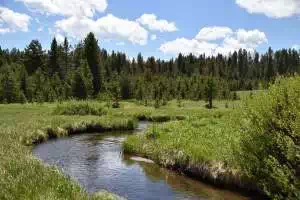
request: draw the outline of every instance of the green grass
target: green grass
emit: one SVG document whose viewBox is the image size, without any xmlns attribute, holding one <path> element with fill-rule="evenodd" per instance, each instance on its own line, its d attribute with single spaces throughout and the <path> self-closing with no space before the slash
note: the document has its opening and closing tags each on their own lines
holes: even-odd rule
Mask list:
<svg viewBox="0 0 300 200">
<path fill-rule="evenodd" d="M 227 102 L 225 101 L 214 101 L 215 109 L 209 110 L 205 108 L 205 102 L 194 102 L 186 101 L 183 108 L 176 109 L 172 101 L 165 109 L 172 107 L 176 110 L 164 112 L 175 113 L 179 116 L 180 110 L 184 110 L 184 113 L 181 113 L 184 117 L 182 121 L 176 120 L 161 124 L 156 123 L 150 127 L 144 135 L 139 135 L 129 136 L 123 144 L 124 152 L 135 154 L 152 159 L 157 163 L 165 167 L 177 170 L 192 176 L 204 179 L 215 184 L 225 186 L 229 188 L 233 187 L 245 190 L 257 190 L 256 186 L 243 176 L 240 170 L 239 164 L 236 158 L 237 152 L 240 151 L 241 136 L 236 122 L 240 120 L 233 115 L 240 107 L 240 101 Z"/>
<path fill-rule="evenodd" d="M 125 152 L 136 154 L 149 158 L 161 165 L 165 167 L 172 168 L 215 183 L 229 185 L 242 188 L 241 182 L 243 178 L 239 172 L 239 168 L 235 158 L 235 153 L 240 149 L 240 134 L 235 128 L 230 120 L 230 111 L 223 109 L 208 110 L 202 109 L 195 113 L 187 116 L 185 120 L 179 121 L 173 121 L 162 124 L 155 124 L 143 135 L 139 135 L 129 136 L 123 145 Z"/>
<path fill-rule="evenodd" d="M 221 129 L 223 125 L 220 120 L 224 118 L 232 109 L 225 106 L 226 102 L 216 102 L 216 106 L 220 108 L 210 111 L 205 108 L 205 102 L 183 101 L 183 107 L 177 107 L 176 101 L 172 101 L 158 109 L 139 105 L 134 102 L 122 102 L 119 109 L 106 108 L 104 102 L 88 101 L 90 102 L 67 102 L 60 104 L 18 104 L 0 105 L 0 189 L 0 199 L 92 199 L 110 199 L 111 195 L 106 195 L 106 193 L 99 193 L 92 197 L 88 195 L 86 191 L 70 178 L 64 176 L 59 170 L 54 167 L 46 166 L 34 157 L 31 152 L 31 145 L 45 141 L 52 138 L 67 136 L 71 134 L 98 131 L 125 130 L 136 128 L 136 119 L 143 119 L 160 122 L 175 120 L 167 123 L 164 127 L 164 129 L 157 127 L 158 132 L 162 133 L 161 137 L 166 139 L 173 138 L 172 141 L 177 137 L 179 143 L 175 144 L 170 143 L 166 146 L 157 147 L 164 153 L 163 148 L 169 148 L 178 147 L 184 140 L 186 150 L 187 150 L 189 140 L 176 134 L 193 124 L 194 129 L 212 127 L 216 125 Z M 204 151 L 203 156 L 211 153 L 202 149 L 191 148 L 190 151 Z M 203 118 L 204 121 L 198 123 L 193 120 Z M 205 127 L 205 120 L 209 120 L 209 126 Z M 163 135 L 165 129 L 169 129 L 168 134 Z M 154 149 L 152 142 L 148 149 Z M 173 162 L 174 157 L 170 156 L 170 162 Z M 195 163 L 199 157 L 195 157 L 194 159 Z M 220 139 L 218 144 L 222 145 Z M 180 157 L 181 152 L 177 152 Z M 69 113 L 69 109 L 73 111 Z M 209 137 L 205 139 L 209 141 Z M 100 114 L 97 112 L 101 110 Z"/>
<path fill-rule="evenodd" d="M 58 169 L 44 165 L 31 154 L 31 147 L 26 147 L 26 145 L 30 145 L 44 141 L 52 137 L 59 137 L 78 132 L 86 132 L 89 130 L 99 130 L 108 131 L 116 129 L 121 130 L 133 129 L 136 125 L 136 120 L 131 117 L 123 118 L 111 115 L 103 116 L 75 116 L 53 115 L 53 110 L 58 106 L 55 104 L 27 104 L 23 105 L 17 104 L 0 105 L 0 175 L 0 199 L 88 199 L 90 198 L 86 191 L 75 182 L 69 178 L 64 176 Z M 93 197 L 93 199 L 107 199 L 103 193 L 101 196 Z"/>
<path fill-rule="evenodd" d="M 67 101 L 69 102 L 65 102 L 58 104 L 54 111 L 54 114 L 61 115 L 92 115 L 101 116 L 106 114 L 107 113 L 107 109 L 103 106 L 105 105 L 99 103 L 87 101 Z"/>
</svg>

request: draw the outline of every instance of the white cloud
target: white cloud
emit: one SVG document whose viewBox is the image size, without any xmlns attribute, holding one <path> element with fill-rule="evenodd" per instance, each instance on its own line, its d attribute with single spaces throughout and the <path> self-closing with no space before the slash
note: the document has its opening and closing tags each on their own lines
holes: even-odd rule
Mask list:
<svg viewBox="0 0 300 200">
<path fill-rule="evenodd" d="M 300 45 L 294 45 L 293 44 L 292 49 L 299 50 L 300 50 Z"/>
<path fill-rule="evenodd" d="M 43 31 L 43 27 L 39 27 L 37 30 L 38 32 L 42 32 Z"/>
<path fill-rule="evenodd" d="M 192 53 L 196 55 L 206 54 L 207 55 L 215 55 L 219 53 L 226 55 L 241 48 L 250 51 L 254 51 L 260 44 L 268 42 L 266 35 L 258 30 L 249 30 L 249 31 L 242 29 L 238 29 L 236 32 L 232 31 L 229 35 L 221 37 L 219 33 L 218 38 L 213 30 L 212 35 L 205 35 L 206 40 L 210 41 L 202 41 L 197 37 L 199 34 L 193 39 L 179 38 L 173 41 L 167 42 L 161 45 L 159 49 L 164 53 L 172 54 L 176 54 L 180 53 L 187 54 Z M 220 38 L 224 38 L 221 43 L 216 43 Z M 214 27 L 206 29 L 214 30 L 212 29 Z"/>
<path fill-rule="evenodd" d="M 102 40 L 108 39 L 110 40 L 129 41 L 135 44 L 146 45 L 148 38 L 148 32 L 135 21 L 131 21 L 127 19 L 121 19 L 116 17 L 109 13 L 108 15 L 97 20 L 90 19 L 86 17 L 78 18 L 74 16 L 67 19 L 61 20 L 56 22 L 55 26 L 58 32 L 62 32 L 67 34 L 67 35 L 76 39 L 81 39 L 85 37 L 89 32 L 92 32 L 98 37 Z"/>
<path fill-rule="evenodd" d="M 119 42 L 115 44 L 118 46 L 124 46 L 126 44 L 123 42 Z"/>
<path fill-rule="evenodd" d="M 20 31 L 27 32 L 29 28 L 28 27 L 30 23 L 31 18 L 28 15 L 16 12 L 13 11 L 7 8 L 3 7 L 0 6 L 0 33 L 4 34 L 4 33 Z"/>
<path fill-rule="evenodd" d="M 151 40 L 153 41 L 157 39 L 157 36 L 154 34 L 151 35 Z"/>
<path fill-rule="evenodd" d="M 150 30 L 164 32 L 173 32 L 178 30 L 174 22 L 169 22 L 166 20 L 157 19 L 157 16 L 153 14 L 143 14 L 140 18 L 136 19 L 138 20 L 136 21 L 143 25 L 148 27 Z"/>
<path fill-rule="evenodd" d="M 240 7 L 244 8 L 250 13 L 263 14 L 271 18 L 282 18 L 289 17 L 300 14 L 300 1 L 298 0 L 236 0 L 236 2 Z"/>
<path fill-rule="evenodd" d="M 218 39 L 222 39 L 232 34 L 233 34 L 233 32 L 230 28 L 226 27 L 220 27 L 214 26 L 216 27 L 206 27 L 200 30 L 201 31 L 197 34 L 196 39 L 200 41 L 213 41 Z"/>
<path fill-rule="evenodd" d="M 175 54 L 175 55 L 181 53 L 186 54 L 193 53 L 196 55 L 203 54 L 201 53 L 209 54 L 209 55 L 213 54 L 214 49 L 216 49 L 218 45 L 216 44 L 204 42 L 200 42 L 195 39 L 190 40 L 185 38 L 179 38 L 173 41 L 167 42 L 161 45 L 160 50 L 161 51 L 164 53 L 168 53 Z"/>
<path fill-rule="evenodd" d="M 56 32 L 55 37 L 58 43 L 62 44 L 63 43 L 65 38 L 62 34 L 58 33 L 57 34 Z"/>
<path fill-rule="evenodd" d="M 266 36 L 265 33 L 258 30 L 257 29 L 253 30 L 247 31 L 243 29 L 239 29 L 236 34 L 237 34 L 237 38 L 240 43 L 245 43 L 251 46 L 251 45 L 255 47 L 255 46 L 263 43 L 267 43 L 268 41 Z"/>
<path fill-rule="evenodd" d="M 106 10 L 107 6 L 107 0 L 53 0 L 14 0 L 18 2 L 23 2 L 31 11 L 38 12 L 43 14 L 52 15 L 74 16 L 81 17 L 79 16 L 93 17 L 96 12 L 103 12 Z"/>
<path fill-rule="evenodd" d="M 4 34 L 10 32 L 10 29 L 8 28 L 0 28 L 0 34 Z"/>
</svg>

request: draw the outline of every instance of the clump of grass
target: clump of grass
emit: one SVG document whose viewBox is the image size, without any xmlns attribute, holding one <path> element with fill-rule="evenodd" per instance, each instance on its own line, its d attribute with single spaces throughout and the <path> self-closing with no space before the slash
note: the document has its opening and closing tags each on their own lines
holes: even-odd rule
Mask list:
<svg viewBox="0 0 300 200">
<path fill-rule="evenodd" d="M 114 194 L 110 193 L 109 192 L 105 190 L 100 190 L 102 191 L 97 192 L 92 195 L 91 200 L 125 200 L 127 199 L 118 196 Z"/>
<path fill-rule="evenodd" d="M 93 103 L 86 101 L 69 101 L 71 102 L 61 103 L 63 104 L 58 104 L 53 113 L 57 115 L 92 115 L 101 116 L 107 114 L 107 110 L 104 106 L 99 103 Z"/>
<path fill-rule="evenodd" d="M 57 138 L 77 134 L 84 133 L 88 133 L 116 131 L 123 131 L 134 130 L 137 126 L 137 120 L 134 118 L 128 118 L 108 117 L 104 118 L 88 119 L 81 118 L 64 121 L 65 118 L 55 118 L 49 123 L 53 125 L 45 128 L 36 130 L 31 134 L 23 138 L 22 140 L 25 145 L 39 144 L 49 139 Z"/>
<path fill-rule="evenodd" d="M 123 144 L 124 152 L 136 154 L 150 159 L 165 167 L 177 170 L 189 175 L 203 179 L 218 185 L 243 189 L 248 190 L 257 190 L 256 186 L 244 178 L 235 159 L 235 152 L 240 150 L 240 135 L 234 126 L 229 126 L 229 114 L 222 114 L 217 111 L 211 111 L 210 115 L 196 115 L 190 117 L 182 121 L 173 121 L 150 127 L 144 135 L 139 135 L 129 136 Z"/>
</svg>

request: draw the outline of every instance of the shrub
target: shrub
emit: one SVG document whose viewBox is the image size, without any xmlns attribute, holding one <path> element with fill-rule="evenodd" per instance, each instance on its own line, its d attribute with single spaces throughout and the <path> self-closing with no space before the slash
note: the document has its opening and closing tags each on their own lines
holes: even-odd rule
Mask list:
<svg viewBox="0 0 300 200">
<path fill-rule="evenodd" d="M 285 79 L 278 79 L 275 84 L 267 93 L 263 93 L 259 95 L 247 100 L 243 113 L 243 123 L 241 127 L 243 137 L 241 145 L 242 150 L 240 156 L 240 164 L 242 168 L 250 178 L 254 180 L 263 191 L 269 196 L 274 199 L 300 199 L 300 192 L 299 171 L 300 161 L 300 77 Z"/>
<path fill-rule="evenodd" d="M 58 104 L 54 111 L 54 114 L 63 115 L 94 115 L 101 116 L 106 114 L 107 112 L 107 110 L 101 104 L 97 103 L 91 103 L 83 101 L 73 101 L 65 103 L 61 104 Z"/>
</svg>

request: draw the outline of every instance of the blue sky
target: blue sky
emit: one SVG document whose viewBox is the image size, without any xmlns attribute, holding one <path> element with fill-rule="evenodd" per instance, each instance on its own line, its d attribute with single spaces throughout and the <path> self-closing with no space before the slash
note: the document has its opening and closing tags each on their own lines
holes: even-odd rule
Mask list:
<svg viewBox="0 0 300 200">
<path fill-rule="evenodd" d="M 0 47 L 5 48 L 15 47 L 23 49 L 33 39 L 39 39 L 44 48 L 48 49 L 53 36 L 60 40 L 66 35 L 73 45 L 85 36 L 86 32 L 93 31 L 99 39 L 101 48 L 126 52 L 131 57 L 135 57 L 139 51 L 145 56 L 152 56 L 165 59 L 175 56 L 178 52 L 199 54 L 203 53 L 210 54 L 222 53 L 226 54 L 240 48 L 265 52 L 270 45 L 274 49 L 296 47 L 300 44 L 300 2 L 296 0 L 193 0 L 186 1 L 162 0 L 143 1 L 139 0 L 85 0 L 83 5 L 79 3 L 83 0 L 0 0 Z"/>
</svg>

